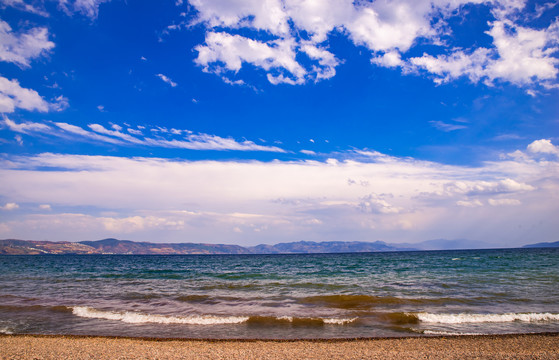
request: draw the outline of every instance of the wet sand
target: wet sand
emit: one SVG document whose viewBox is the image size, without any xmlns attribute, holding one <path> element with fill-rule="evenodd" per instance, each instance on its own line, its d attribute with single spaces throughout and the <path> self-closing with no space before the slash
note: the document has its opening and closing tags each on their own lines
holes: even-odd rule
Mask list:
<svg viewBox="0 0 559 360">
<path fill-rule="evenodd" d="M 507 335 L 493 336 L 471 336 L 338 340 L 297 340 L 293 341 L 271 340 L 194 340 L 66 336 L 30 335 L 0 335 L 0 359 L 332 359 L 532 359 L 559 359 L 559 333 L 548 334 Z"/>
</svg>

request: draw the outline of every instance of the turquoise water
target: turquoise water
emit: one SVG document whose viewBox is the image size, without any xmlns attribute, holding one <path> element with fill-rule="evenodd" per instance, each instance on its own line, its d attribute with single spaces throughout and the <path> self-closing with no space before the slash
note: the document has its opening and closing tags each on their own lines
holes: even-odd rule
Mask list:
<svg viewBox="0 0 559 360">
<path fill-rule="evenodd" d="M 71 334 L 198 338 L 344 338 L 400 336 L 424 336 L 442 334 L 485 334 L 559 331 L 559 249 L 509 249 L 505 250 L 488 250 L 306 255 L 224 255 L 184 256 L 88 255 L 48 256 L 0 256 L 0 333 Z"/>
</svg>

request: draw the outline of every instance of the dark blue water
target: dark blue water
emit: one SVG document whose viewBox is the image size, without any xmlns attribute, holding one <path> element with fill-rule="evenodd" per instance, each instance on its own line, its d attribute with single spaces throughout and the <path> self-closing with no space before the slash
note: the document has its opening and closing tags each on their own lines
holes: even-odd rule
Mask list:
<svg viewBox="0 0 559 360">
<path fill-rule="evenodd" d="M 172 256 L 100 255 L 38 256 L 0 256 L 0 333 L 70 334 L 200 338 L 338 338 L 404 336 L 442 334 L 485 334 L 559 331 L 559 249 L 511 249 L 495 250 L 303 255 L 232 255 Z"/>
</svg>

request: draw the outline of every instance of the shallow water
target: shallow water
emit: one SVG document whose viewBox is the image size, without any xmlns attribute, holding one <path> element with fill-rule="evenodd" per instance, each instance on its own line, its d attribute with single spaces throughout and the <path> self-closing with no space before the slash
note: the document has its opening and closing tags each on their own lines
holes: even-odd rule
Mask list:
<svg viewBox="0 0 559 360">
<path fill-rule="evenodd" d="M 559 331 L 559 249 L 507 249 L 496 250 L 300 255 L 194 255 L 186 256 L 124 255 L 0 256 L 0 333 L 74 334 L 200 338 L 339 338 L 429 335 L 436 334 L 485 334 Z"/>
</svg>

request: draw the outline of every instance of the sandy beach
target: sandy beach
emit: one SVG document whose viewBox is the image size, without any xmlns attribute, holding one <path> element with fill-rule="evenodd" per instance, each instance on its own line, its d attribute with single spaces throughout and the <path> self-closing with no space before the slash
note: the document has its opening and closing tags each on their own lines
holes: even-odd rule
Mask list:
<svg viewBox="0 0 559 360">
<path fill-rule="evenodd" d="M 531 334 L 526 335 L 476 336 L 421 338 L 364 339 L 350 340 L 298 340 L 294 341 L 252 340 L 193 340 L 58 336 L 32 335 L 0 335 L 0 359 L 7 359 L 324 359 L 328 358 L 335 359 L 559 359 L 559 334 Z"/>
</svg>

